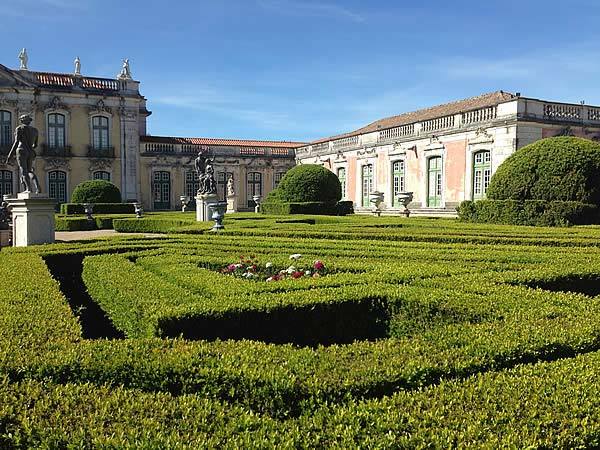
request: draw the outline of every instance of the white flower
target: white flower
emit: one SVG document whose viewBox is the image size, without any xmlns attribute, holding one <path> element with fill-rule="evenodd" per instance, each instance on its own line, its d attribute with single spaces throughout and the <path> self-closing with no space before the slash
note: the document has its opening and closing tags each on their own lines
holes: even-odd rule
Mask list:
<svg viewBox="0 0 600 450">
<path fill-rule="evenodd" d="M 306 276 L 310 276 L 311 274 L 312 273 L 308 270 L 306 270 L 305 273 Z"/>
<path fill-rule="evenodd" d="M 266 282 L 272 282 L 273 281 L 273 277 L 270 277 L 266 279 Z"/>
<path fill-rule="evenodd" d="M 290 255 L 289 259 L 293 260 L 297 260 L 301 258 L 302 255 L 300 254 L 294 254 Z"/>
<path fill-rule="evenodd" d="M 235 264 L 236 269 L 239 268 L 243 267 L 243 264 L 237 263 L 239 264 Z"/>
<path fill-rule="evenodd" d="M 269 268 L 273 267 L 273 263 L 271 262 L 267 262 L 265 265 L 266 268 Z"/>
<path fill-rule="evenodd" d="M 291 274 L 295 272 L 296 270 L 297 269 L 293 266 L 291 266 L 285 271 L 289 274 Z"/>
</svg>

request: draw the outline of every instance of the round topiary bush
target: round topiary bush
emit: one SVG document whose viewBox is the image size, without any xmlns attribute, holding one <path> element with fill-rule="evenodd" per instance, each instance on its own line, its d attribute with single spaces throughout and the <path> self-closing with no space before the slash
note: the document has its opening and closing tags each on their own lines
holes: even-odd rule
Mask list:
<svg viewBox="0 0 600 450">
<path fill-rule="evenodd" d="M 278 188 L 272 191 L 272 195 L 269 196 L 269 200 L 283 202 L 336 202 L 340 200 L 342 195 L 340 182 L 336 175 L 322 166 L 306 164 L 297 166 L 289 170 L 280 181 Z"/>
<path fill-rule="evenodd" d="M 501 164 L 491 179 L 486 198 L 496 200 L 515 200 L 578 201 L 584 203 L 600 204 L 600 144 L 589 140 L 575 137 L 554 137 L 541 140 L 524 147 L 513 154 Z"/>
<path fill-rule="evenodd" d="M 91 180 L 80 183 L 74 190 L 71 199 L 71 203 L 121 203 L 121 194 L 118 187 L 112 183 L 104 180 Z"/>
</svg>

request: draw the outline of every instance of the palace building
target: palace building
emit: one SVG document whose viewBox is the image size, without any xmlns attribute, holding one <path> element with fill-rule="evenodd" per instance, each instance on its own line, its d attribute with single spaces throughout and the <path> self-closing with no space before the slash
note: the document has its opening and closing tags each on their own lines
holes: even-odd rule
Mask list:
<svg viewBox="0 0 600 450">
<path fill-rule="evenodd" d="M 68 202 L 74 188 L 83 181 L 91 179 L 103 179 L 111 181 L 120 188 L 124 202 L 141 201 L 146 210 L 166 210 L 180 208 L 182 196 L 193 197 L 198 189 L 198 181 L 193 168 L 193 161 L 200 149 L 208 145 L 214 164 L 220 198 L 224 198 L 224 187 L 229 177 L 233 177 L 240 210 L 253 209 L 252 195 L 264 196 L 273 189 L 286 171 L 295 164 L 295 148 L 303 143 L 222 139 L 162 137 L 148 135 L 146 121 L 151 112 L 146 108 L 146 100 L 140 93 L 140 83 L 132 79 L 128 61 L 124 60 L 122 71 L 114 78 L 100 78 L 81 75 L 81 62 L 76 58 L 74 72 L 70 74 L 30 71 L 27 66 L 28 60 L 25 50 L 20 54 L 21 66 L 18 71 L 0 65 L 0 195 L 11 195 L 18 191 L 18 169 L 14 158 L 6 164 L 6 157 L 13 142 L 13 134 L 21 114 L 30 114 L 40 136 L 34 168 L 43 190 L 60 203 Z"/>
<path fill-rule="evenodd" d="M 454 213 L 457 205 L 464 200 L 484 199 L 492 175 L 499 165 L 517 149 L 543 138 L 560 135 L 573 135 L 600 141 L 600 107 L 556 102 L 523 97 L 519 95 L 500 91 L 488 94 L 379 120 L 352 132 L 315 141 L 297 149 L 297 162 L 302 163 L 321 164 L 336 173 L 342 183 L 344 198 L 354 201 L 357 212 L 370 210 L 369 193 L 373 191 L 383 192 L 387 211 L 393 213 L 402 211 L 396 195 L 401 192 L 413 192 L 413 201 L 408 208 L 424 215 Z"/>
</svg>

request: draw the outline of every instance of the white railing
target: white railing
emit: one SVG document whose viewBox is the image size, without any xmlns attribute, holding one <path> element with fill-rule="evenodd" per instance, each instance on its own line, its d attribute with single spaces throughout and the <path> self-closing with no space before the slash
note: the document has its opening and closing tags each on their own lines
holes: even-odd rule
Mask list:
<svg viewBox="0 0 600 450">
<path fill-rule="evenodd" d="M 144 143 L 144 151 L 147 153 L 175 153 L 175 144 L 155 143 Z"/>
<path fill-rule="evenodd" d="M 380 131 L 378 137 L 378 141 L 383 141 L 391 139 L 399 138 L 401 137 L 414 135 L 414 124 L 410 124 L 401 126 Z"/>
<path fill-rule="evenodd" d="M 334 150 L 349 148 L 354 147 L 358 145 L 358 136 L 351 136 L 353 137 L 341 138 L 343 139 L 338 139 L 332 142 L 332 146 Z"/>
<path fill-rule="evenodd" d="M 553 119 L 566 120 L 580 120 L 582 117 L 582 107 L 578 106 L 561 104 L 552 104 L 544 103 L 543 109 L 544 117 Z"/>
<path fill-rule="evenodd" d="M 317 143 L 319 144 L 314 144 L 312 147 L 313 152 L 315 152 L 324 151 L 329 149 L 329 142 L 327 141 L 328 142 Z"/>
<path fill-rule="evenodd" d="M 466 112 L 462 114 L 462 124 L 468 124 L 489 121 L 497 118 L 497 106 L 491 106 L 493 107 L 484 108 L 473 111 Z"/>
<path fill-rule="evenodd" d="M 590 108 L 592 107 L 588 108 L 588 120 L 593 121 L 600 121 L 600 108 Z"/>
<path fill-rule="evenodd" d="M 455 115 L 450 115 L 452 116 L 447 116 L 434 119 L 428 120 L 421 122 L 421 131 L 426 132 L 430 132 L 444 129 L 453 128 L 455 124 Z"/>
</svg>

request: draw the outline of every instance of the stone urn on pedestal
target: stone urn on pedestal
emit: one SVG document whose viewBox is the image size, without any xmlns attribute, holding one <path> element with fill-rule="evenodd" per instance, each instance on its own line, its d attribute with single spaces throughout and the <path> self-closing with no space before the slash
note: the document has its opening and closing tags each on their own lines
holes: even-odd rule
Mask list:
<svg viewBox="0 0 600 450">
<path fill-rule="evenodd" d="M 373 213 L 380 217 L 382 209 L 382 205 L 384 198 L 384 192 L 374 191 L 369 194 L 369 202 L 373 204 Z"/>
<path fill-rule="evenodd" d="M 187 196 L 184 195 L 180 196 L 180 201 L 182 206 L 181 209 L 182 212 L 186 212 L 188 209 L 188 204 L 190 200 L 191 199 Z"/>
<path fill-rule="evenodd" d="M 211 203 L 209 206 L 211 212 L 211 216 L 215 223 L 211 230 L 212 231 L 216 232 L 224 229 L 223 220 L 227 207 L 227 202 L 217 202 L 215 203 Z"/>
<path fill-rule="evenodd" d="M 413 199 L 413 192 L 401 192 L 397 194 L 397 199 L 401 205 L 402 205 L 403 209 L 402 213 L 407 217 L 409 217 L 410 213 L 408 206 Z"/>
</svg>

